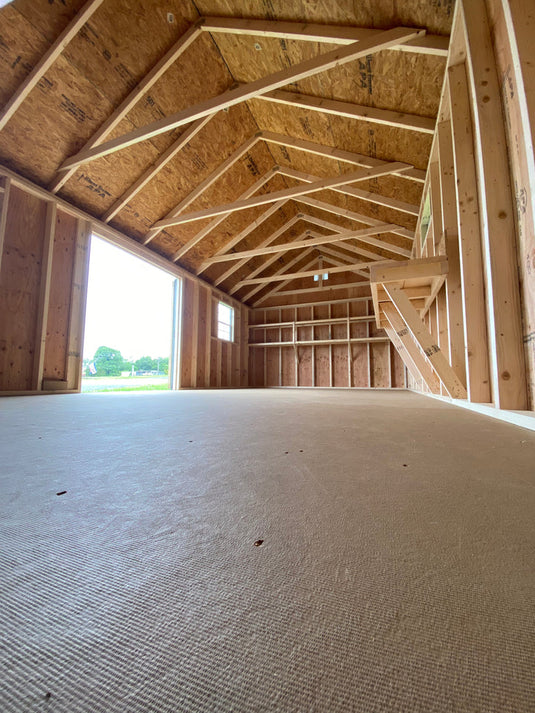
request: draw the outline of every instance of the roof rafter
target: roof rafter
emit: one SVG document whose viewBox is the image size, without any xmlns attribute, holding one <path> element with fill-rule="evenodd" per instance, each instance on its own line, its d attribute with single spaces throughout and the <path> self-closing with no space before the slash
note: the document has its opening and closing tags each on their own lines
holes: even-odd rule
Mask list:
<svg viewBox="0 0 535 713">
<path fill-rule="evenodd" d="M 371 237 L 371 235 L 359 238 L 361 241 L 382 249 L 390 251 L 408 258 L 411 256 L 411 251 Z M 352 232 L 352 231 L 329 221 L 324 220 L 308 214 L 304 214 L 303 219 L 318 226 L 323 227 L 329 230 L 343 234 Z M 390 230 L 383 232 L 392 232 Z"/>
<path fill-rule="evenodd" d="M 385 260 L 384 256 L 369 250 L 349 244 L 346 242 L 342 242 L 335 244 L 336 248 L 339 255 L 343 254 L 346 259 L 349 260 L 353 259 L 352 256 L 340 252 L 341 249 L 359 255 L 360 258 L 364 257 L 370 260 Z M 332 249 L 332 245 L 321 247 L 321 252 L 327 252 Z M 312 231 L 308 231 L 312 236 L 320 234 L 318 232 Z"/>
<path fill-rule="evenodd" d="M 274 274 L 279 275 L 285 273 L 306 257 L 313 253 L 315 249 L 311 248 L 304 251 L 287 263 L 279 267 Z M 245 302 L 260 291 L 265 288 L 265 285 L 257 285 L 248 292 L 240 301 Z M 273 289 L 280 289 L 292 280 L 286 280 L 288 281 L 279 282 Z M 303 266 L 303 269 L 307 269 L 317 260 L 317 256 L 312 259 Z M 264 269 L 265 265 L 257 270 L 252 274 L 257 274 Z M 270 264 L 275 260 L 272 258 L 269 262 Z"/>
<path fill-rule="evenodd" d="M 276 284 L 268 288 L 268 292 L 261 297 L 259 301 L 260 302 L 278 292 L 286 286 L 293 280 L 287 279 Z M 287 272 L 300 260 L 301 260 L 311 252 L 314 251 L 308 251 L 297 258 L 279 269 L 275 274 L 283 274 Z M 318 257 L 314 256 L 311 260 L 304 264 L 301 269 L 308 270 L 312 265 L 318 261 Z M 244 301 L 252 296 L 265 287 L 265 285 L 259 285 L 248 293 Z"/>
<path fill-rule="evenodd" d="M 318 224 L 318 222 L 314 217 L 302 214 L 298 214 L 280 229 L 263 241 L 258 247 L 262 248 L 273 243 L 283 232 L 300 220 Z M 213 283 L 218 285 L 229 277 L 248 262 L 250 258 L 242 258 L 237 264 L 233 265 Z M 383 259 L 381 256 L 361 248 L 350 246 L 346 243 L 343 248 L 369 258 L 373 260 L 378 259 Z M 250 274 L 250 277 L 254 277 L 279 259 L 279 255 L 275 254 L 264 262 Z M 335 232 L 344 230 L 333 224 L 329 224 L 329 227 Z M 361 236 L 361 242 L 368 242 L 371 238 Z M 229 291 L 232 295 L 238 288 L 234 287 Z M 308 230 L 303 234 L 311 235 L 312 231 Z M 319 221 L 320 225 L 326 221 Z M 308 251 L 308 244 L 305 250 Z M 315 236 L 320 236 L 316 232 Z"/>
<path fill-rule="evenodd" d="M 213 117 L 215 115 L 210 115 L 198 120 L 188 127 L 168 149 L 142 174 L 112 206 L 102 217 L 103 222 L 108 222 L 132 200 L 176 155 L 183 148 L 192 140 Z"/>
<path fill-rule="evenodd" d="M 37 63 L 4 106 L 0 115 L 0 129 L 1 131 L 22 103 L 55 61 L 61 54 L 64 49 L 103 2 L 103 0 L 88 0 L 81 10 L 80 10 Z"/>
<path fill-rule="evenodd" d="M 335 247 L 330 245 L 327 247 L 322 247 L 321 252 L 325 255 L 330 256 L 336 259 L 339 265 L 346 264 L 349 259 L 350 261 L 350 256 L 341 252 Z M 356 270 L 354 271 L 363 277 L 368 278 L 368 275 L 364 271 Z"/>
<path fill-rule="evenodd" d="M 273 204 L 257 218 L 249 224 L 241 231 L 237 234 L 230 241 L 217 251 L 214 256 L 222 255 L 244 239 L 248 235 L 266 220 L 273 215 L 289 201 L 286 200 L 281 200 L 281 201 Z M 205 260 L 201 265 L 196 274 L 201 274 L 210 265 Z"/>
<path fill-rule="evenodd" d="M 263 140 L 362 166 L 386 165 L 387 162 L 362 155 L 270 132 L 261 131 L 249 139 L 219 166 L 165 217 L 173 217 L 177 215 L 205 190 L 238 160 L 244 152 L 251 149 L 257 141 Z M 195 135 L 203 128 L 214 115 L 214 113 L 193 123 L 123 195 L 113 205 L 104 215 L 102 220 L 107 223 L 135 197 Z M 174 261 L 180 258 L 220 223 L 225 217 L 219 217 L 211 225 L 201 231 L 191 240 L 177 251 L 172 257 Z M 308 174 L 297 172 L 290 174 L 293 169 L 281 167 L 274 167 L 274 171 L 303 180 L 311 178 Z M 152 227 L 144 237 L 147 245 L 162 229 Z M 404 176 L 413 173 L 417 169 L 409 169 L 399 175 Z M 369 193 L 353 189 L 359 198 Z M 244 199 L 251 194 L 246 190 L 238 199 Z M 383 196 L 384 201 L 392 200 Z"/>
<path fill-rule="evenodd" d="M 217 217 L 201 230 L 191 239 L 172 255 L 171 259 L 175 261 L 191 249 L 218 226 L 222 222 L 228 217 L 225 213 Z M 240 200 L 246 199 L 252 195 L 268 181 L 278 172 L 278 167 L 274 166 L 268 171 L 257 181 L 242 193 L 238 198 Z M 258 225 L 265 220 L 287 201 L 282 201 L 279 203 L 275 204 L 267 211 L 263 215 L 263 220 L 257 219 L 259 221 Z M 252 231 L 256 226 L 255 221 L 248 226 Z M 232 244 L 235 243 L 233 238 Z"/>
<path fill-rule="evenodd" d="M 307 141 L 270 132 L 262 131 L 256 135 L 258 140 L 263 140 L 271 142 L 354 164 L 369 167 L 385 165 L 387 162 L 360 154 L 341 150 Z M 374 203 L 376 198 L 383 199 L 389 206 L 401 210 L 408 207 L 407 212 L 413 213 L 418 208 L 402 202 L 392 205 L 393 199 L 357 189 L 348 189 L 351 194 Z M 173 255 L 172 259 L 177 260 L 185 254 L 224 220 L 225 216 L 216 219 L 213 223 L 204 228 Z M 273 169 L 284 175 L 288 175 L 297 179 L 312 182 L 312 176 L 301 172 L 289 173 L 292 169 L 278 166 Z M 413 178 L 420 174 L 425 175 L 423 171 L 415 169 L 408 169 L 399 175 L 403 177 L 409 176 Z M 153 228 L 145 235 L 146 240 L 152 234 L 156 235 L 159 230 Z M 178 215 L 180 203 L 169 215 Z M 248 197 L 243 193 L 238 200 Z M 407 231 L 399 226 L 401 231 Z M 314 180 L 321 180 L 318 176 Z M 224 249 L 230 249 L 231 245 Z M 240 241 L 236 240 L 234 244 Z"/>
<path fill-rule="evenodd" d="M 273 274 L 278 275 L 287 271 L 314 248 L 310 248 L 289 263 L 282 267 Z M 278 292 L 280 290 L 295 278 L 292 278 L 278 284 L 271 290 L 256 302 L 255 305 L 260 303 L 274 292 Z M 354 252 L 360 253 L 374 261 L 384 261 L 383 257 L 358 248 L 352 248 Z M 258 284 L 241 299 L 245 302 L 265 287 L 265 284 Z M 249 277 L 254 277 L 279 258 L 275 256 L 269 260 L 253 272 Z M 352 267 L 350 271 L 364 277 L 369 281 L 369 276 L 361 270 Z M 238 283 L 230 292 L 232 295 L 241 288 Z M 307 230 L 305 234 L 316 236 L 320 234 Z M 307 269 L 309 265 L 302 267 L 303 271 Z M 349 249 L 346 244 L 342 247 Z M 324 247 L 320 252 L 324 253 Z M 307 215 L 302 217 L 306 219 Z"/>
<path fill-rule="evenodd" d="M 380 265 L 382 261 L 371 261 L 369 262 L 356 263 L 349 265 L 345 265 L 341 267 L 314 270 L 297 272 L 287 276 L 288 278 L 297 279 L 311 277 L 324 273 L 329 274 L 334 274 L 340 272 L 345 272 L 352 271 L 353 268 L 362 269 L 368 268 L 372 265 Z M 274 275 L 270 275 L 272 276 L 253 278 L 247 278 L 237 283 L 236 288 L 251 284 L 263 284 L 268 283 L 282 279 L 280 276 Z M 384 262 L 392 262 L 385 259 Z"/>
<path fill-rule="evenodd" d="M 310 196 L 300 196 L 294 200 L 300 203 L 323 210 L 327 212 L 345 217 L 353 220 L 371 225 L 375 225 L 381 222 L 357 212 L 349 210 L 321 200 L 316 199 Z M 408 229 L 400 227 L 390 231 L 412 241 L 414 240 L 414 232 Z"/>
<path fill-rule="evenodd" d="M 277 296 L 286 297 L 305 294 L 313 292 L 315 293 L 320 292 L 329 292 L 344 289 L 344 290 L 363 287 L 369 287 L 369 280 L 361 280 L 356 282 L 333 284 L 321 286 L 321 287 L 312 285 L 309 287 L 301 288 L 290 290 L 281 291 Z M 256 307 L 262 301 L 262 297 L 259 301 L 256 302 L 251 306 Z M 244 297 L 242 301 L 246 301 Z"/>
<path fill-rule="evenodd" d="M 303 186 L 296 186 L 267 194 L 206 209 L 175 217 L 166 218 L 155 223 L 151 231 L 207 218 L 222 214 L 226 214 L 278 201 L 284 198 L 291 198 L 338 186 L 405 170 L 411 166 L 400 162 L 393 162 L 376 168 L 364 169 L 316 181 Z"/>
<path fill-rule="evenodd" d="M 260 243 L 258 247 L 262 248 L 273 244 L 276 239 L 282 235 L 294 225 L 302 219 L 301 214 L 297 214 L 287 221 L 279 228 Z M 220 284 L 248 262 L 250 258 L 244 258 L 230 267 L 213 282 L 216 286 Z M 257 274 L 273 262 L 279 259 L 278 255 L 275 256 L 267 260 L 252 273 L 253 276 Z"/>
<path fill-rule="evenodd" d="M 264 141 L 307 152 L 324 157 L 368 168 L 386 165 L 388 161 L 383 160 L 357 153 L 320 144 L 306 140 L 296 138 L 264 130 L 260 132 L 260 136 Z M 402 176 L 421 182 L 425 181 L 425 171 L 411 167 Z"/>
<path fill-rule="evenodd" d="M 143 242 L 145 245 L 152 241 L 161 231 L 165 227 L 182 222 L 178 216 L 184 210 L 222 175 L 241 158 L 258 142 L 259 137 L 256 133 L 240 146 L 185 197 L 169 212 L 165 219 L 156 222 L 149 230 L 145 236 Z"/>
<path fill-rule="evenodd" d="M 429 134 L 433 134 L 435 127 L 435 119 L 423 116 L 362 105 L 292 92 L 284 90 L 275 90 L 257 98 L 264 100 L 286 105 L 320 112 L 357 120 L 361 120 L 388 126 Z"/>
<path fill-rule="evenodd" d="M 202 21 L 202 30 L 213 33 L 242 34 L 309 41 L 333 43 L 345 45 L 360 41 L 366 41 L 379 35 L 381 30 L 366 28 L 282 21 L 276 21 L 206 16 Z M 404 44 L 395 45 L 390 49 L 429 54 L 446 57 L 448 52 L 449 38 L 437 35 L 426 35 L 426 37 L 410 40 Z"/>
<path fill-rule="evenodd" d="M 96 159 L 166 132 L 224 108 L 230 107 L 254 97 L 368 55 L 425 35 L 425 30 L 419 30 L 400 27 L 376 34 L 370 39 L 354 43 L 300 63 L 245 85 L 239 86 L 224 93 L 157 121 L 87 150 L 83 150 L 66 160 L 60 168 L 64 170 Z"/>
<path fill-rule="evenodd" d="M 294 198 L 294 202 L 300 203 L 346 217 L 366 225 L 378 225 L 382 222 L 362 214 L 352 212 L 342 208 L 320 201 L 309 196 L 305 197 Z M 232 248 L 281 207 L 290 200 L 286 199 L 272 206 L 251 223 L 230 241 L 217 251 L 215 255 L 223 254 Z M 196 244 L 221 222 L 225 219 L 225 214 L 217 218 L 205 228 L 198 233 L 174 255 L 172 259 L 177 259 Z M 397 253 L 406 257 L 410 257 L 410 251 L 400 247 L 372 239 L 365 240 L 375 246 Z M 309 221 L 335 231 L 341 227 L 337 225 L 306 214 L 303 218 Z M 412 232 L 400 226 L 394 225 L 390 232 L 400 235 L 411 240 L 413 236 Z M 211 264 L 206 261 L 201 264 L 197 274 L 201 274 Z M 279 171 L 279 167 L 273 167 L 274 172 Z M 240 198 L 245 197 L 244 193 Z"/>
<path fill-rule="evenodd" d="M 128 113 L 180 56 L 194 41 L 201 32 L 197 22 L 183 34 L 168 51 L 141 80 L 96 132 L 86 143 L 81 151 L 90 150 L 101 143 L 123 119 Z M 76 165 L 67 170 L 59 170 L 49 187 L 52 192 L 57 192 L 75 172 Z"/>
<path fill-rule="evenodd" d="M 297 241 L 260 248 L 261 247 L 242 252 L 228 253 L 210 258 L 205 262 L 211 264 L 228 261 L 237 260 L 263 255 L 284 252 L 291 250 L 300 249 L 305 247 L 339 242 L 350 239 L 356 239 L 385 232 L 391 227 L 388 223 L 383 225 L 374 227 L 370 227 L 354 231 L 344 232 L 343 234 L 329 235 L 321 235 L 317 233 L 309 240 Z"/>
<path fill-rule="evenodd" d="M 336 187 L 332 190 L 340 189 L 337 191 L 356 198 L 406 213 L 416 216 L 414 205 L 373 192 L 367 191 L 353 187 L 345 186 L 347 187 Z M 311 183 L 321 178 L 287 167 L 280 167 L 280 172 L 284 175 L 305 182 Z"/>
</svg>

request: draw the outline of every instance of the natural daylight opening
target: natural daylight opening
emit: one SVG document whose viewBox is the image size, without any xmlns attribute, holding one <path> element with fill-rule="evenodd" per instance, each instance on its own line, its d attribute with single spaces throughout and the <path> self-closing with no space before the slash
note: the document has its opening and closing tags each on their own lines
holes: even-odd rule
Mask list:
<svg viewBox="0 0 535 713">
<path fill-rule="evenodd" d="M 218 303 L 217 320 L 217 335 L 220 340 L 233 341 L 234 336 L 234 309 L 220 300 Z"/>
<path fill-rule="evenodd" d="M 177 279 L 166 272 L 97 237 L 92 235 L 85 326 L 82 378 L 82 392 L 146 391 L 171 389 L 176 383 L 173 372 L 177 370 L 175 355 L 178 341 L 176 316 L 178 312 L 176 303 L 179 292 Z"/>
</svg>

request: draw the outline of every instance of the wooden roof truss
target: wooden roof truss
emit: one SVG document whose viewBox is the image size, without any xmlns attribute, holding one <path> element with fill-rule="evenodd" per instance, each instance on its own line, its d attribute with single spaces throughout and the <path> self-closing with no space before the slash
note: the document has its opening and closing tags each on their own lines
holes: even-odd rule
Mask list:
<svg viewBox="0 0 535 713">
<path fill-rule="evenodd" d="M 320 141 L 261 127 L 229 152 L 213 147 L 222 160 L 198 182 L 192 174 L 189 193 L 178 192 L 176 205 L 151 223 L 139 241 L 154 250 L 249 304 L 254 296 L 258 305 L 273 296 L 298 295 L 313 290 L 349 290 L 369 283 L 369 272 L 394 259 L 410 258 L 425 170 L 403 160 L 385 160 L 338 145 L 327 132 Z M 307 112 L 327 121 L 360 122 L 409 134 L 417 143 L 433 135 L 436 118 L 416 111 L 398 110 L 300 91 L 300 82 L 389 50 L 442 60 L 447 56 L 449 38 L 418 27 L 395 27 L 386 30 L 326 24 L 206 15 L 191 23 L 78 150 L 55 167 L 56 174 L 47 185 L 52 194 L 68 190 L 81 167 L 111 165 L 111 158 L 150 140 L 180 129 L 178 134 L 96 218 L 117 224 L 164 174 L 177 158 L 205 135 L 219 113 L 254 99 L 276 111 Z M 129 131 L 118 133 L 128 114 L 164 80 L 168 71 L 208 33 L 217 40 L 220 36 L 274 38 L 280 41 L 326 44 L 333 48 L 246 82 L 237 82 L 221 93 Z M 25 101 L 73 39 L 103 5 L 103 0 L 89 0 L 76 14 L 8 100 L 0 114 L 0 132 L 8 127 Z M 381 327 L 386 327 L 398 349 L 411 352 L 410 365 L 421 375 L 419 355 L 399 337 L 399 315 L 414 304 L 402 289 L 379 281 L 375 283 L 374 299 L 388 294 L 388 304 L 376 311 Z M 260 147 L 279 159 L 235 196 L 226 183 L 233 169 Z M 242 211 L 246 217 L 239 229 L 228 232 L 229 219 Z M 341 276 L 336 282 L 313 284 L 314 275 Z M 181 234 L 181 227 L 200 222 L 200 229 Z M 301 168 L 318 165 L 317 174 Z M 426 371 L 431 386 L 437 386 Z"/>
</svg>

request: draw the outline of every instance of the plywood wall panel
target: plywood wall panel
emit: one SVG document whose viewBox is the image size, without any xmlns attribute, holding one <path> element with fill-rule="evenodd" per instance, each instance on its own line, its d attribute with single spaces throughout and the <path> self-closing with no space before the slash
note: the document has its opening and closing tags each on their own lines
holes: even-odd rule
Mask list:
<svg viewBox="0 0 535 713">
<path fill-rule="evenodd" d="M 333 385 L 335 387 L 345 387 L 349 386 L 348 373 L 348 351 L 346 345 L 332 345 L 332 363 Z"/>
<path fill-rule="evenodd" d="M 399 355 L 391 343 L 390 345 L 390 357 L 391 363 L 392 385 L 393 388 L 405 388 L 405 367 Z"/>
<path fill-rule="evenodd" d="M 367 346 L 364 344 L 357 344 L 352 346 L 352 386 L 362 388 L 366 388 L 370 386 L 369 379 L 369 358 Z"/>
<path fill-rule="evenodd" d="M 383 343 L 371 343 L 371 358 L 372 386 L 376 388 L 389 388 L 390 384 L 389 378 L 390 362 L 390 344 L 387 342 Z"/>
<path fill-rule="evenodd" d="M 282 386 L 295 386 L 295 351 L 293 346 L 281 348 L 282 370 Z"/>
<path fill-rule="evenodd" d="M 331 385 L 330 380 L 330 355 L 328 346 L 314 346 L 315 370 L 315 386 L 320 387 L 328 387 Z"/>
<path fill-rule="evenodd" d="M 217 338 L 217 311 L 218 295 L 207 287 L 195 284 L 190 278 L 183 278 L 182 285 L 180 388 L 236 388 L 249 386 L 249 367 L 246 344 L 247 330 L 243 328 L 247 321 L 247 309 L 234 300 L 228 300 L 234 310 L 235 329 L 234 342 L 227 342 Z"/>
<path fill-rule="evenodd" d="M 206 354 L 211 340 L 206 340 L 207 330 L 207 302 L 211 298 L 211 294 L 205 288 L 200 288 L 199 293 L 198 319 L 199 319 L 197 339 L 197 386 L 202 388 L 205 384 L 206 374 Z"/>
<path fill-rule="evenodd" d="M 249 386 L 259 388 L 264 386 L 264 369 L 265 349 L 259 348 L 249 348 L 249 369 L 250 381 Z"/>
<path fill-rule="evenodd" d="M 218 360 L 218 356 L 217 341 L 214 339 L 211 340 L 212 346 L 210 358 L 210 388 L 218 388 L 218 374 L 220 373 L 219 369 Z"/>
<path fill-rule="evenodd" d="M 271 387 L 279 386 L 279 350 L 272 347 L 265 350 L 266 356 L 266 386 Z"/>
<path fill-rule="evenodd" d="M 34 359 L 37 317 L 39 299 L 44 236 L 45 232 L 46 204 L 35 197 L 26 193 L 20 189 L 12 186 L 8 208 L 2 262 L 0 276 L 0 390 L 28 390 L 32 388 L 32 372 Z"/>
<path fill-rule="evenodd" d="M 67 359 L 69 326 L 71 285 L 73 277 L 74 261 L 76 250 L 76 240 L 78 225 L 76 218 L 59 210 L 57 215 L 52 260 L 52 268 L 47 325 L 47 330 L 44 367 L 44 379 L 65 380 Z"/>
<path fill-rule="evenodd" d="M 331 351 L 331 347 L 318 345 L 314 347 L 314 385 L 318 387 L 330 387 L 332 384 L 332 374 Z M 314 340 L 330 339 L 330 327 L 326 325 L 314 326 Z M 314 319 L 325 319 L 329 317 L 329 307 L 325 304 L 314 308 Z"/>
<path fill-rule="evenodd" d="M 392 369 L 392 387 L 404 388 L 404 377 L 402 363 L 391 352 L 388 342 L 378 344 L 354 343 L 349 351 L 347 344 L 303 346 L 297 348 L 298 387 L 324 386 L 346 387 L 350 386 L 365 388 L 369 386 L 388 388 L 390 384 L 390 369 Z M 332 318 L 343 318 L 345 322 L 337 324 L 298 327 L 298 340 L 303 341 L 315 339 L 346 339 L 348 307 L 345 303 L 318 306 L 313 309 L 307 306 L 281 310 L 281 320 L 293 321 L 294 314 L 298 321 L 329 318 L 329 310 Z M 292 371 L 296 369 L 295 357 L 292 361 L 291 348 L 282 348 L 282 386 L 295 385 Z M 275 387 L 279 368 L 278 349 L 271 349 L 275 354 L 269 355 L 269 349 L 265 350 L 267 354 L 266 371 L 270 385 Z M 385 337 L 384 332 L 368 327 L 369 322 L 350 323 L 350 338 L 366 338 L 370 329 L 371 335 Z M 278 317 L 278 309 L 266 309 L 252 312 L 254 321 L 262 324 L 264 319 L 274 322 Z M 350 317 L 366 316 L 367 308 L 366 300 L 349 304 Z M 290 328 L 281 328 L 282 339 L 288 341 L 292 339 Z M 270 341 L 277 341 L 277 329 L 268 329 Z M 260 341 L 264 337 L 257 336 L 254 341 Z M 370 368 L 373 372 L 370 385 Z M 351 358 L 351 370 L 348 362 Z"/>
<path fill-rule="evenodd" d="M 194 292 L 193 283 L 186 279 L 182 281 L 182 317 L 180 329 L 181 329 L 181 341 L 180 358 L 181 362 L 180 369 L 180 388 L 192 388 L 193 384 L 191 367 L 193 348 L 192 342 L 193 336 L 193 317 L 194 309 L 193 302 Z"/>
</svg>

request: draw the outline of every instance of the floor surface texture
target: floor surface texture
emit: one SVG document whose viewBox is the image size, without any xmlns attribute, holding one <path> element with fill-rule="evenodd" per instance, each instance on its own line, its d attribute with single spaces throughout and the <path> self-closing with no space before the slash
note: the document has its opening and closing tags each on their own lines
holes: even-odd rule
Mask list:
<svg viewBox="0 0 535 713">
<path fill-rule="evenodd" d="M 240 713 L 533 712 L 535 708 L 535 589 L 534 585 L 535 433 L 408 392 L 291 389 L 189 392 L 67 395 L 2 399 L 0 405 L 1 520 L 0 525 L 0 710 L 4 713 L 35 711 L 60 713 L 233 712 Z"/>
</svg>

